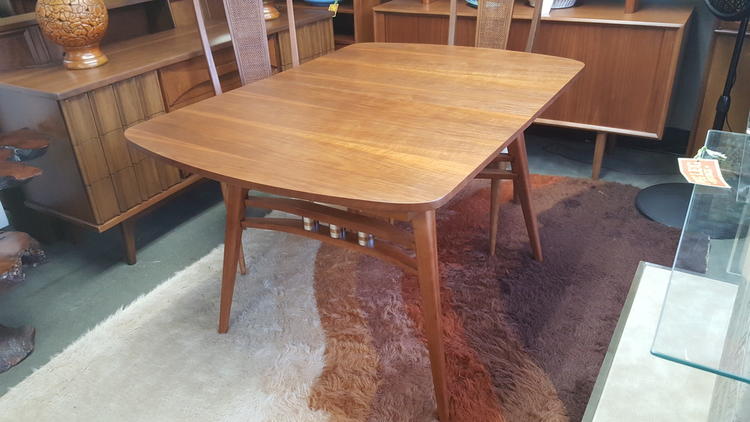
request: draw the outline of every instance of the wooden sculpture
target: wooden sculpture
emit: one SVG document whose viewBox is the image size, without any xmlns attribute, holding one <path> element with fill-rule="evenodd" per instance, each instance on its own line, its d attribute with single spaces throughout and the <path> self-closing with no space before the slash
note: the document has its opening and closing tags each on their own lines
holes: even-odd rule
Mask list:
<svg viewBox="0 0 750 422">
<path fill-rule="evenodd" d="M 42 173 L 40 169 L 20 163 L 37 157 L 45 153 L 49 142 L 38 133 L 25 129 L 9 133 L 0 136 L 0 189 L 7 189 L 25 182 Z M 23 265 L 35 266 L 45 260 L 45 255 L 38 243 L 26 233 L 9 231 L 0 233 L 0 293 L 24 281 Z M 20 362 L 33 351 L 35 331 L 33 327 L 27 326 L 12 328 L 0 325 L 0 373 L 6 371 Z"/>
<path fill-rule="evenodd" d="M 103 0 L 38 0 L 36 8 L 37 19 L 40 28 L 46 37 L 55 43 L 61 45 L 65 51 L 63 63 L 67 69 L 85 69 L 97 67 L 108 63 L 108 58 L 99 48 L 100 41 L 104 37 L 108 24 L 108 12 Z"/>
</svg>

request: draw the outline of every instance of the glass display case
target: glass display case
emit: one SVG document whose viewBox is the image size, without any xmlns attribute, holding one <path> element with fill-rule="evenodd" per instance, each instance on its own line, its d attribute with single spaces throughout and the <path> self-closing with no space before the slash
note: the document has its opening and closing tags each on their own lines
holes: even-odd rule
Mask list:
<svg viewBox="0 0 750 422">
<path fill-rule="evenodd" d="M 731 189 L 695 185 L 676 256 L 668 289 L 652 350 L 655 355 L 746 382 L 750 382 L 750 289 L 747 283 L 750 278 L 750 244 L 747 239 L 750 216 L 750 149 L 746 147 L 749 135 L 709 130 L 705 150 L 701 150 L 701 158 L 718 158 L 723 176 Z"/>
<path fill-rule="evenodd" d="M 750 135 L 717 131 L 709 131 L 705 147 L 699 154 L 699 158 L 717 159 L 729 189 L 695 185 L 678 248 L 651 353 L 656 356 L 720 375 L 715 386 L 711 420 L 750 420 L 736 419 L 738 415 L 750 416 L 750 288 L 750 243 L 748 239 L 748 226 L 750 218 Z"/>
</svg>

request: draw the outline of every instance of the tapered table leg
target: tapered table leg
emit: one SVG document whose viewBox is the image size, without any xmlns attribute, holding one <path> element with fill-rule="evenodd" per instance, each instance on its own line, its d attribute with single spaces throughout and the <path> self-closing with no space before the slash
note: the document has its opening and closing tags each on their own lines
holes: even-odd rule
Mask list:
<svg viewBox="0 0 750 422">
<path fill-rule="evenodd" d="M 542 251 L 536 215 L 533 209 L 531 198 L 531 186 L 528 167 L 528 160 L 524 136 L 522 133 L 511 145 L 513 160 L 512 165 L 517 177 L 514 187 L 518 187 L 519 196 L 526 226 L 534 258 L 541 262 L 543 259 Z"/>
<path fill-rule="evenodd" d="M 242 239 L 240 235 L 240 243 L 238 259 L 238 269 L 242 275 L 246 275 L 247 271 L 244 253 L 244 250 L 241 245 L 242 243 Z M 226 190 L 227 186 L 224 182 L 220 184 L 223 198 L 226 206 L 227 196 Z M 244 192 L 243 201 L 247 196 L 248 189 L 241 190 Z M 241 206 L 242 206 L 241 211 L 244 215 L 245 210 L 244 201 Z"/>
<path fill-rule="evenodd" d="M 246 258 L 245 257 L 244 250 L 242 242 L 242 234 L 240 234 L 239 243 L 239 252 L 238 256 L 239 266 L 239 270 L 240 274 L 245 275 L 247 274 Z M 244 218 L 246 210 L 245 204 L 245 200 L 248 194 L 248 189 L 242 189 L 241 196 L 240 215 Z"/>
<path fill-rule="evenodd" d="M 443 341 L 442 318 L 440 295 L 440 284 L 438 268 L 437 241 L 436 234 L 435 211 L 431 210 L 416 215 L 412 222 L 414 230 L 417 260 L 418 274 L 422 303 L 422 311 L 430 358 L 436 400 L 439 419 L 443 422 L 449 421 L 449 399 L 447 387 L 447 376 L 445 362 L 445 354 Z"/>
<path fill-rule="evenodd" d="M 225 333 L 228 331 L 232 300 L 237 271 L 237 264 L 239 256 L 241 235 L 242 231 L 241 221 L 243 217 L 242 213 L 244 201 L 242 188 L 230 185 L 226 185 L 225 189 L 225 198 L 227 215 L 226 220 L 224 254 L 220 304 L 219 333 Z"/>
</svg>

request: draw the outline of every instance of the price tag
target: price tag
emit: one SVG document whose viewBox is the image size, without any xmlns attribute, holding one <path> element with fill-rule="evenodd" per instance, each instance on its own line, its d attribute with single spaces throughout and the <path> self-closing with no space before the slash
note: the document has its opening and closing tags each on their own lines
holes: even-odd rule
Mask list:
<svg viewBox="0 0 750 422">
<path fill-rule="evenodd" d="M 714 159 L 682 158 L 678 158 L 679 168 L 681 173 L 689 183 L 708 186 L 724 188 L 731 188 L 729 184 L 724 179 L 721 172 L 718 160 Z"/>
<path fill-rule="evenodd" d="M 328 10 L 329 11 L 333 13 L 333 17 L 336 17 L 337 12 L 339 4 L 339 0 L 335 0 L 335 2 L 329 5 Z"/>
</svg>

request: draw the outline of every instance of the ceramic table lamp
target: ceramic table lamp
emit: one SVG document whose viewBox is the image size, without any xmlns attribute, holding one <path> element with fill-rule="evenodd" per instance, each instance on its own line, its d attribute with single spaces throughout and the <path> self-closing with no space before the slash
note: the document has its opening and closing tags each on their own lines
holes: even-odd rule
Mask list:
<svg viewBox="0 0 750 422">
<path fill-rule="evenodd" d="M 67 69 L 85 69 L 97 67 L 105 64 L 109 61 L 98 46 L 104 35 L 108 25 L 108 12 L 103 0 L 38 0 L 36 7 L 37 18 L 41 30 L 47 38 L 63 47 L 65 52 L 63 63 Z"/>
</svg>

